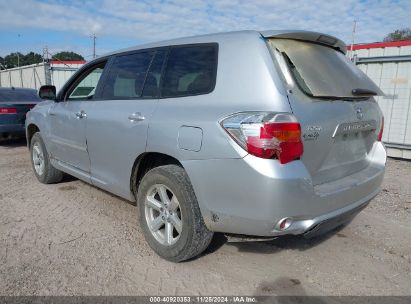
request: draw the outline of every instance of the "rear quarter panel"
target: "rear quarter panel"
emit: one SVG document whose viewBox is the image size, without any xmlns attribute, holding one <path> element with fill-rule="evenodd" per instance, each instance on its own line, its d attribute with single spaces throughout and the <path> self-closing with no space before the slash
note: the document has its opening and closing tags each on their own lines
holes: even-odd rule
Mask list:
<svg viewBox="0 0 411 304">
<path fill-rule="evenodd" d="M 235 143 L 220 125 L 220 121 L 225 117 L 234 113 L 245 111 L 266 111 L 291 112 L 283 83 L 275 67 L 270 53 L 265 42 L 258 33 L 253 32 L 246 35 L 227 35 L 213 41 L 199 41 L 203 42 L 216 42 L 219 46 L 218 64 L 216 84 L 214 91 L 204 95 L 175 98 L 160 99 L 157 109 L 152 118 L 149 125 L 147 147 L 147 152 L 158 152 L 173 156 L 181 162 L 189 177 L 196 195 L 204 219 L 210 229 L 211 216 L 210 201 L 205 201 L 211 197 L 202 195 L 206 182 L 212 180 L 221 180 L 213 174 L 222 175 L 228 166 L 221 166 L 220 171 L 207 170 L 207 160 L 220 160 L 223 164 L 245 157 L 248 153 Z M 194 134 L 202 134 L 201 149 L 186 150 L 179 147 L 179 129 L 183 126 L 189 126 L 199 128 L 203 131 Z M 241 179 L 226 181 L 218 186 L 224 188 L 226 183 L 235 188 L 240 187 Z M 186 142 L 197 142 L 191 139 Z"/>
<path fill-rule="evenodd" d="M 240 148 L 226 133 L 221 127 L 219 123 L 222 118 L 234 113 L 244 111 L 270 111 L 287 112 L 291 111 L 283 84 L 274 66 L 270 53 L 264 40 L 256 31 L 245 34 L 237 35 L 233 34 L 220 36 L 211 41 L 204 41 L 199 38 L 199 42 L 218 43 L 219 48 L 217 76 L 215 89 L 209 94 L 194 96 L 160 99 L 158 107 L 150 122 L 148 134 L 147 151 L 159 152 L 173 156 L 182 162 L 186 160 L 240 158 L 245 156 L 247 152 Z M 201 128 L 203 136 L 200 151 L 195 151 L 181 149 L 178 144 L 178 134 L 181 126 L 190 126 Z M 197 43 L 195 37 L 191 43 Z"/>
</svg>

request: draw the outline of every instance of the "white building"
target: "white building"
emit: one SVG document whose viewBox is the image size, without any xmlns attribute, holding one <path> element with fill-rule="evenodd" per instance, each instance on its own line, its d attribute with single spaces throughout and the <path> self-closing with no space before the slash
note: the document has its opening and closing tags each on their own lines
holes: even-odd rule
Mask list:
<svg viewBox="0 0 411 304">
<path fill-rule="evenodd" d="M 411 159 L 411 40 L 404 41 L 384 42 L 354 45 L 353 50 L 354 60 L 359 68 L 367 74 L 382 90 L 387 95 L 376 98 L 384 115 L 384 125 L 383 142 L 386 144 L 389 156 Z"/>
</svg>

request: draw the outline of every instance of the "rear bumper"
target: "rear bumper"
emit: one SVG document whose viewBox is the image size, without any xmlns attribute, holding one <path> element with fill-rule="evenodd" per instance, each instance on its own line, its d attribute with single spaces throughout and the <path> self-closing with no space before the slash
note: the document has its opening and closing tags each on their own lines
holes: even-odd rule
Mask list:
<svg viewBox="0 0 411 304">
<path fill-rule="evenodd" d="M 0 124 L 0 134 L 18 134 L 20 135 L 25 134 L 25 125 L 23 124 Z"/>
<path fill-rule="evenodd" d="M 305 233 L 314 229 L 318 225 L 332 229 L 333 223 L 337 224 L 343 220 L 347 220 L 368 204 L 371 199 L 378 194 L 383 179 L 386 159 L 385 149 L 381 143 L 375 143 L 368 160 L 369 166 L 363 170 L 339 180 L 317 186 L 312 185 L 310 176 L 302 162 L 296 161 L 281 166 L 278 161 L 262 159 L 248 155 L 242 159 L 187 161 L 183 163 L 193 185 L 205 223 L 211 231 L 258 236 L 276 236 L 290 234 L 296 235 Z M 275 227 L 282 218 L 292 218 L 292 224 L 285 230 L 280 230 Z"/>
<path fill-rule="evenodd" d="M 295 221 L 287 230 L 282 232 L 282 234 L 294 234 L 292 235 L 304 234 L 305 237 L 312 237 L 324 233 L 337 227 L 349 221 L 363 209 L 367 206 L 371 199 L 377 195 L 379 191 L 377 191 L 359 202 L 354 203 L 349 205 L 345 207 L 334 211 L 327 214 L 322 215 L 315 218 Z"/>
<path fill-rule="evenodd" d="M 353 208 L 349 210 L 338 210 L 342 212 L 341 214 L 333 214 L 328 218 L 321 221 L 317 224 L 312 225 L 310 228 L 304 231 L 304 237 L 307 238 L 315 237 L 342 225 L 350 221 L 363 209 L 368 205 L 369 201 L 366 202 L 357 206 L 353 206 Z"/>
</svg>

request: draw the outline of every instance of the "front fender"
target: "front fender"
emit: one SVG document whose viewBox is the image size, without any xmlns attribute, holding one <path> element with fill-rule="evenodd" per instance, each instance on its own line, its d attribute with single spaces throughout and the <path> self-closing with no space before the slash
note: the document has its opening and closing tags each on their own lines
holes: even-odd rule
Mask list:
<svg viewBox="0 0 411 304">
<path fill-rule="evenodd" d="M 49 145 L 49 140 L 48 140 L 50 132 L 49 111 L 52 106 L 53 106 L 54 102 L 52 101 L 43 101 L 37 105 L 27 113 L 25 125 L 26 133 L 26 137 L 27 139 L 29 134 L 28 131 L 28 127 L 31 125 L 35 125 L 39 129 L 42 134 L 42 138 L 46 146 L 47 150 Z M 29 144 L 28 140 L 27 142 L 28 146 Z"/>
</svg>

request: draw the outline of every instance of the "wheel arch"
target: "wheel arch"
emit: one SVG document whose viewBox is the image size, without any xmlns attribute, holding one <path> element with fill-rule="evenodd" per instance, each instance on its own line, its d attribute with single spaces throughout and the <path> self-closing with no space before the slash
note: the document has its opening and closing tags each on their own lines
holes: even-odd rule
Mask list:
<svg viewBox="0 0 411 304">
<path fill-rule="evenodd" d="M 40 131 L 40 129 L 36 124 L 32 123 L 30 123 L 27 127 L 26 132 L 27 146 L 30 147 L 31 141 L 32 138 L 35 133 Z"/>
<path fill-rule="evenodd" d="M 146 173 L 150 170 L 157 167 L 165 165 L 169 165 L 173 164 L 184 168 L 180 161 L 174 157 L 170 155 L 162 153 L 156 152 L 145 152 L 138 156 L 134 162 L 131 173 L 130 182 L 130 188 L 131 196 L 135 198 L 137 203 L 137 198 L 136 196 L 138 187 L 141 180 Z"/>
</svg>

